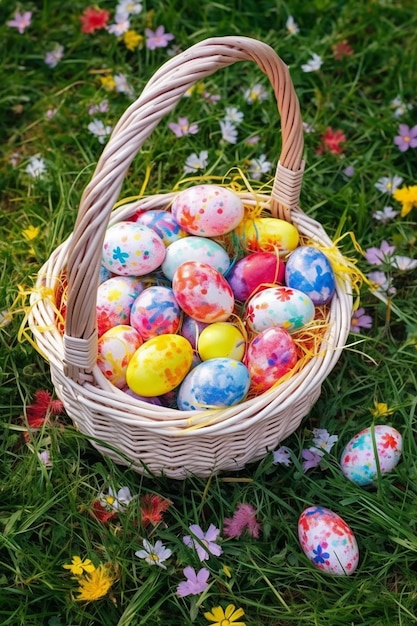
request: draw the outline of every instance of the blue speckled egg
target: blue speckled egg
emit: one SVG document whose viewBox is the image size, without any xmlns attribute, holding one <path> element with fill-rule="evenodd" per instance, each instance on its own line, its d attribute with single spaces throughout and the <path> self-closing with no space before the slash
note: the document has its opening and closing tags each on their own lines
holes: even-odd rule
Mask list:
<svg viewBox="0 0 417 626">
<path fill-rule="evenodd" d="M 322 305 L 328 303 L 334 294 L 335 288 L 335 278 L 333 270 L 329 261 L 325 254 L 316 248 L 309 246 L 301 246 L 292 252 L 288 258 L 285 271 L 285 284 L 289 287 L 296 289 L 308 295 L 315 305 Z"/>
<path fill-rule="evenodd" d="M 180 324 L 181 316 L 180 308 L 175 298 L 172 288 L 163 286 L 152 286 L 145 289 L 134 301 L 131 309 L 130 322 L 133 327 L 138 331 L 144 340 L 163 334 L 177 333 Z"/>
<path fill-rule="evenodd" d="M 152 229 L 162 240 L 166 246 L 170 245 L 173 242 L 188 236 L 187 232 L 183 230 L 170 212 L 160 209 L 154 209 L 139 213 L 134 220 L 137 223 Z"/>
<path fill-rule="evenodd" d="M 232 406 L 244 400 L 249 389 L 250 383 L 250 377 L 249 372 L 245 365 L 239 361 L 228 358 L 213 358 L 199 364 L 187 374 L 179 389 L 177 401 L 179 410 L 190 410 L 201 411 Z"/>
</svg>

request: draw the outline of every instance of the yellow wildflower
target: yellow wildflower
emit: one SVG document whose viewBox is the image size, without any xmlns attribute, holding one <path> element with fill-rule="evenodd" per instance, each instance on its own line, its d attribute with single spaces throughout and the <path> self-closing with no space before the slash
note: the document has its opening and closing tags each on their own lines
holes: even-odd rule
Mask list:
<svg viewBox="0 0 417 626">
<path fill-rule="evenodd" d="M 417 207 L 417 185 L 403 187 L 394 191 L 393 195 L 394 199 L 402 204 L 401 217 L 405 217 L 415 207 Z"/>
<path fill-rule="evenodd" d="M 65 569 L 69 569 L 74 576 L 82 576 L 85 572 L 90 574 L 95 571 L 96 568 L 90 559 L 86 559 L 82 560 L 79 556 L 73 556 L 71 564 L 64 564 L 63 567 Z"/>
<path fill-rule="evenodd" d="M 239 608 L 235 610 L 235 606 L 233 604 L 229 604 L 224 611 L 221 606 L 215 607 L 209 612 L 204 613 L 204 617 L 211 622 L 215 622 L 210 626 L 246 626 L 245 622 L 239 622 L 235 621 L 244 615 L 244 612 L 242 608 Z"/>
<path fill-rule="evenodd" d="M 23 230 L 22 234 L 25 240 L 30 241 L 34 239 L 38 236 L 40 229 L 39 227 L 36 227 L 32 225 L 31 224 L 28 228 Z"/>
<path fill-rule="evenodd" d="M 123 35 L 123 40 L 128 50 L 132 51 L 136 48 L 143 43 L 143 36 L 139 34 L 134 30 L 127 30 Z"/>
<path fill-rule="evenodd" d="M 100 564 L 96 569 L 85 577 L 79 579 L 79 586 L 78 590 L 79 594 L 76 599 L 79 601 L 86 601 L 88 602 L 97 600 L 105 596 L 108 592 L 114 581 L 114 577 L 110 570 L 110 566 L 105 564 Z"/>
<path fill-rule="evenodd" d="M 114 80 L 113 76 L 109 75 L 105 75 L 107 76 L 101 76 L 99 77 L 101 84 L 104 88 L 105 90 L 110 91 L 114 90 L 116 86 L 115 80 Z"/>
<path fill-rule="evenodd" d="M 381 403 L 374 401 L 374 408 L 370 410 L 371 414 L 376 418 L 392 414 L 394 410 L 387 407 L 389 406 L 385 403 Z"/>
<path fill-rule="evenodd" d="M 146 27 L 151 28 L 153 23 L 153 19 L 155 11 L 153 9 L 148 11 L 145 14 L 145 23 Z"/>
<path fill-rule="evenodd" d="M 223 573 L 229 578 L 231 578 L 232 575 L 229 567 L 225 565 L 223 565 Z"/>
</svg>

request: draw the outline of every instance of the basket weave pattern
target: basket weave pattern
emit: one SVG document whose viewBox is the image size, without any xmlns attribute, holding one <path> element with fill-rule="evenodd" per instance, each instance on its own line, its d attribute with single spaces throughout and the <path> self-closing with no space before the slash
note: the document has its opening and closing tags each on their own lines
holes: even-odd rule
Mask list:
<svg viewBox="0 0 417 626">
<path fill-rule="evenodd" d="M 204 477 L 223 470 L 238 470 L 248 463 L 258 460 L 296 430 L 320 395 L 322 384 L 339 358 L 349 331 L 352 308 L 351 286 L 347 279 L 337 278 L 336 289 L 329 310 L 329 325 L 318 356 L 313 357 L 302 370 L 278 386 L 238 405 L 211 413 L 208 420 L 206 412 L 182 411 L 152 405 L 132 398 L 110 384 L 97 367 L 96 299 L 103 241 L 108 225 L 125 220 L 139 210 L 167 209 L 176 193 L 152 195 L 113 211 L 131 162 L 160 120 L 170 111 L 194 83 L 237 61 L 253 61 L 267 75 L 274 91 L 281 121 L 282 146 L 271 195 L 239 194 L 246 206 L 262 205 L 273 216 L 292 222 L 301 233 L 320 246 L 332 246 L 332 242 L 320 224 L 303 213 L 299 207 L 299 197 L 304 168 L 302 159 L 303 133 L 299 105 L 287 67 L 267 44 L 244 37 L 225 37 L 205 40 L 170 60 L 157 71 L 140 96 L 126 111 L 117 124 L 82 197 L 74 230 L 71 236 L 55 250 L 39 272 L 35 289 L 31 297 L 30 327 L 40 351 L 50 363 L 52 382 L 68 413 L 80 431 L 86 434 L 98 450 L 118 463 L 130 465 L 139 472 L 163 473 L 180 480 L 190 473 Z M 55 323 L 57 305 L 50 293 L 56 293 L 64 272 L 68 282 L 68 296 L 64 336 L 59 332 Z"/>
</svg>

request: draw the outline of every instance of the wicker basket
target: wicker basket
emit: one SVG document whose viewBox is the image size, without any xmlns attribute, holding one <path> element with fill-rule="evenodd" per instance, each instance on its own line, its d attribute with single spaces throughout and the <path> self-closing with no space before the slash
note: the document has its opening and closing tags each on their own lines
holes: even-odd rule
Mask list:
<svg viewBox="0 0 417 626">
<path fill-rule="evenodd" d="M 232 407 L 215 411 L 207 421 L 206 412 L 182 411 L 152 405 L 132 398 L 109 383 L 97 366 L 96 297 L 104 236 L 108 225 L 127 219 L 137 210 L 166 209 L 176 193 L 152 195 L 112 211 L 131 162 L 162 117 L 168 113 L 194 83 L 237 61 L 254 61 L 268 77 L 273 87 L 281 120 L 282 148 L 271 195 L 254 195 L 248 191 L 239 194 L 246 205 L 261 204 L 272 216 L 291 221 L 301 233 L 322 247 L 334 246 L 321 225 L 303 213 L 298 206 L 304 166 L 302 159 L 303 131 L 298 102 L 287 67 L 268 45 L 253 39 L 233 36 L 202 41 L 165 63 L 152 78 L 139 98 L 123 114 L 101 156 L 91 181 L 84 190 L 73 234 L 57 248 L 40 270 L 31 296 L 29 324 L 39 350 L 49 362 L 53 385 L 67 412 L 79 430 L 88 436 L 95 448 L 118 463 L 131 466 L 135 471 L 181 479 L 191 474 L 203 477 L 223 470 L 239 470 L 247 464 L 258 460 L 296 430 L 320 395 L 322 384 L 337 362 L 347 339 L 352 311 L 351 285 L 346 275 L 337 277 L 336 291 L 329 309 L 328 327 L 318 356 L 313 357 L 300 371 L 284 382 L 259 396 Z M 58 286 L 64 273 L 69 281 L 65 333 L 61 334 L 55 324 Z M 338 262 L 343 265 L 343 257 L 337 250 Z"/>
</svg>

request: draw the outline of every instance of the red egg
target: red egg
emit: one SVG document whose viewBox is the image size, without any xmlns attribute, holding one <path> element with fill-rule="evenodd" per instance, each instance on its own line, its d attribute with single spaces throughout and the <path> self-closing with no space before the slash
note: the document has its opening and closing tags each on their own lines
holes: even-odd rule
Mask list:
<svg viewBox="0 0 417 626">
<path fill-rule="evenodd" d="M 297 361 L 297 352 L 295 344 L 289 333 L 284 329 L 280 327 L 273 327 L 264 330 L 255 337 L 248 346 L 244 361 L 248 368 L 251 377 L 252 387 L 261 393 L 272 387 L 275 383 L 293 368 Z"/>
<path fill-rule="evenodd" d="M 269 252 L 256 252 L 241 259 L 235 264 L 227 275 L 227 279 L 237 300 L 244 301 L 264 288 L 283 283 L 285 271 L 285 264 L 276 254 Z"/>
</svg>

